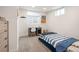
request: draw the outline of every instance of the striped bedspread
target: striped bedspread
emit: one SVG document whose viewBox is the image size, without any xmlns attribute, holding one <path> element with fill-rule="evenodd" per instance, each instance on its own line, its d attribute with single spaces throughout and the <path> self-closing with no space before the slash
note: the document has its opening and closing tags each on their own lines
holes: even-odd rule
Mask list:
<svg viewBox="0 0 79 59">
<path fill-rule="evenodd" d="M 74 38 L 70 37 L 58 34 L 51 34 L 47 35 L 41 35 L 40 38 L 52 45 L 55 49 L 56 47 L 56 51 L 62 52 L 60 51 L 64 51 L 68 48 L 66 47 L 69 47 L 73 42 L 78 41 Z"/>
</svg>

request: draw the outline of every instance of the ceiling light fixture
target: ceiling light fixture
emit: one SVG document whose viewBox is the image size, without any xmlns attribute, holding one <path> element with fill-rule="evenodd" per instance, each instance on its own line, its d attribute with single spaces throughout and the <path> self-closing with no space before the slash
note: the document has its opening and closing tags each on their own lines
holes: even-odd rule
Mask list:
<svg viewBox="0 0 79 59">
<path fill-rule="evenodd" d="M 37 6 L 32 6 L 32 8 L 36 7 Z"/>
<path fill-rule="evenodd" d="M 48 8 L 43 8 L 45 10 Z"/>
</svg>

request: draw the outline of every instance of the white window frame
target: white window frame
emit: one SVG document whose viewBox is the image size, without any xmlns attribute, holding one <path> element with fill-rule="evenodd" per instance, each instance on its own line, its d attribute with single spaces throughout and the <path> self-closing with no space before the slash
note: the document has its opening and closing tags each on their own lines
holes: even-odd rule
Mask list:
<svg viewBox="0 0 79 59">
<path fill-rule="evenodd" d="M 65 8 L 64 7 L 56 10 L 55 11 L 55 16 L 60 16 L 65 14 Z"/>
</svg>

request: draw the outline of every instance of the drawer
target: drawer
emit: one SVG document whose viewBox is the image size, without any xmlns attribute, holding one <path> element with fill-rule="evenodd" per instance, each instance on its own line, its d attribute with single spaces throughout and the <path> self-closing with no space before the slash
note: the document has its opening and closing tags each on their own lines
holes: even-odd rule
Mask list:
<svg viewBox="0 0 79 59">
<path fill-rule="evenodd" d="M 8 29 L 7 26 L 1 26 L 0 24 L 0 32 L 1 32 Z"/>
<path fill-rule="evenodd" d="M 5 48 L 0 48 L 0 52 L 8 52 L 8 48 L 6 47 L 7 48 L 3 47 Z"/>
<path fill-rule="evenodd" d="M 0 25 L 0 30 L 4 28 L 7 28 L 7 24 L 5 25 Z"/>
<path fill-rule="evenodd" d="M 8 38 L 7 36 L 7 32 L 3 32 L 5 33 L 0 34 L 0 46 L 1 48 L 3 44 L 4 45 L 5 44 L 6 46 Z"/>
<path fill-rule="evenodd" d="M 8 51 L 8 47 L 7 40 L 6 40 L 1 43 L 0 44 L 0 52 L 7 52 Z"/>
<path fill-rule="evenodd" d="M 7 25 L 7 23 L 0 23 L 0 27 L 8 26 Z"/>
<path fill-rule="evenodd" d="M 0 34 L 2 34 L 4 32 L 8 32 L 8 30 L 6 29 L 2 30 L 0 30 Z"/>
<path fill-rule="evenodd" d="M 0 18 L 0 24 L 7 24 L 7 21 L 3 21 L 2 19 L 2 22 Z"/>
<path fill-rule="evenodd" d="M 9 24 L 6 22 L 0 22 L 0 24 L 1 26 Z"/>
<path fill-rule="evenodd" d="M 8 39 L 6 38 L 4 39 L 0 39 L 0 47 L 5 44 L 7 44 Z"/>
<path fill-rule="evenodd" d="M 2 40 L 4 41 L 0 42 L 0 48 L 4 48 L 7 44 L 8 45 L 7 41 L 8 42 L 7 40 Z"/>
<path fill-rule="evenodd" d="M 1 39 L 0 37 L 0 42 L 3 42 L 4 40 L 8 40 L 8 37 L 2 37 Z"/>
<path fill-rule="evenodd" d="M 7 30 L 8 30 L 7 25 L 8 24 L 4 25 L 1 24 L 0 27 L 0 33 L 2 33 Z"/>
<path fill-rule="evenodd" d="M 2 32 L 4 33 L 0 34 L 0 39 L 5 38 L 7 38 L 8 34 L 7 32 Z"/>
</svg>

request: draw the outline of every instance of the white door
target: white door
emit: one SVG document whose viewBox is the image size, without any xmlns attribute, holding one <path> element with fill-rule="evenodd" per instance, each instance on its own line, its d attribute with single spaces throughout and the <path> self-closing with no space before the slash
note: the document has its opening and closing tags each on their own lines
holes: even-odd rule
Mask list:
<svg viewBox="0 0 79 59">
<path fill-rule="evenodd" d="M 19 34 L 20 38 L 22 36 L 27 36 L 28 34 L 28 30 L 27 19 L 25 18 L 20 18 L 19 21 Z"/>
</svg>

